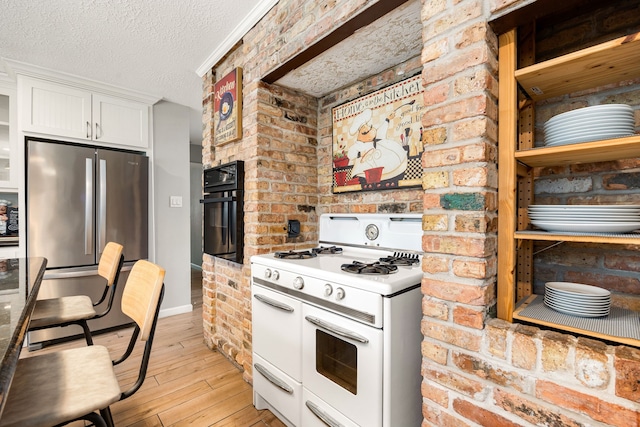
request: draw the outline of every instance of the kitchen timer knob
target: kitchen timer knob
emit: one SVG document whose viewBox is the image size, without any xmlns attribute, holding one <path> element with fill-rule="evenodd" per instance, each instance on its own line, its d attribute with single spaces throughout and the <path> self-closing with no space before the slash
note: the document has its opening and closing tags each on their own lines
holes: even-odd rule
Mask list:
<svg viewBox="0 0 640 427">
<path fill-rule="evenodd" d="M 336 291 L 336 300 L 340 300 L 344 299 L 345 295 L 345 292 L 343 288 L 337 288 Z"/>
<path fill-rule="evenodd" d="M 298 276 L 298 277 L 295 278 L 293 282 L 293 287 L 298 290 L 299 290 L 303 289 L 304 285 L 304 281 L 303 278 Z"/>
<path fill-rule="evenodd" d="M 333 293 L 333 289 L 331 285 L 329 284 L 325 284 L 324 291 L 324 295 L 328 297 L 329 296 Z"/>
<path fill-rule="evenodd" d="M 268 279 L 271 278 L 272 274 L 272 271 L 271 270 L 267 268 L 264 273 L 264 277 Z"/>
</svg>

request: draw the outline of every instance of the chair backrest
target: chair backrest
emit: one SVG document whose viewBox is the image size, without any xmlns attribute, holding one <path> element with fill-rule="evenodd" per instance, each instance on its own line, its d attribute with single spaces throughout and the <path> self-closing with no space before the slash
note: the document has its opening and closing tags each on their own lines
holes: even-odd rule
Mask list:
<svg viewBox="0 0 640 427">
<path fill-rule="evenodd" d="M 165 270 L 157 265 L 145 260 L 139 260 L 134 265 L 128 276 L 122 296 L 122 312 L 133 320 L 140 329 L 140 339 L 146 341 L 149 337 L 160 300 L 160 296 L 165 274 Z"/>
<path fill-rule="evenodd" d="M 164 292 L 164 283 L 165 269 L 145 260 L 139 260 L 134 265 L 130 272 L 125 285 L 122 297 L 122 312 L 131 318 L 135 323 L 135 327 L 127 349 L 120 359 L 112 361 L 114 365 L 120 364 L 130 356 L 138 339 L 145 342 L 138 378 L 134 385 L 121 394 L 120 400 L 130 397 L 140 388 L 144 381 L 151 353 L 151 349 L 160 307 Z"/>
<path fill-rule="evenodd" d="M 123 246 L 114 242 L 108 242 L 105 247 L 99 261 L 98 268 L 98 274 L 107 280 L 107 285 L 110 286 L 116 283 L 123 260 Z"/>
</svg>

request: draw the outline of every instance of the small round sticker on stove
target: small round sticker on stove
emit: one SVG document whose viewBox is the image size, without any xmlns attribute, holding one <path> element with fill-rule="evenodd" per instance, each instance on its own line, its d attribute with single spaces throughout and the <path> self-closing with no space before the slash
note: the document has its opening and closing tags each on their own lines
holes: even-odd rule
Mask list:
<svg viewBox="0 0 640 427">
<path fill-rule="evenodd" d="M 377 226 L 373 224 L 368 224 L 365 230 L 366 237 L 370 240 L 376 240 L 379 234 L 379 230 Z"/>
</svg>

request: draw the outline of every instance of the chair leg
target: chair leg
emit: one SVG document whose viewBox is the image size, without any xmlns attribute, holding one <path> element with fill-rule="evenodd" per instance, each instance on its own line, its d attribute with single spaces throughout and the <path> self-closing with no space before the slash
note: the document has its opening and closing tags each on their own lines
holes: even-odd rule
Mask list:
<svg viewBox="0 0 640 427">
<path fill-rule="evenodd" d="M 112 416 L 110 409 L 110 407 L 108 407 L 104 409 L 99 410 L 102 417 L 106 422 L 107 427 L 114 427 L 114 424 Z"/>
<path fill-rule="evenodd" d="M 93 345 L 93 342 L 91 332 L 86 321 L 85 322 L 84 320 L 79 322 L 80 325 L 83 329 L 86 341 L 89 346 Z"/>
<path fill-rule="evenodd" d="M 92 422 L 95 427 L 108 427 L 106 422 L 105 421 L 101 416 L 96 413 L 92 412 L 92 413 L 85 415 L 84 419 L 85 419 Z"/>
</svg>

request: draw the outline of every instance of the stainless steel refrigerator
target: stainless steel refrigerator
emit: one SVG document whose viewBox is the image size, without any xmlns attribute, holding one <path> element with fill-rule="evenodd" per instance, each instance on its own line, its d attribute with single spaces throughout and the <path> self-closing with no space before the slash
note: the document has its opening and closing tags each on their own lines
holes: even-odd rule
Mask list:
<svg viewBox="0 0 640 427">
<path fill-rule="evenodd" d="M 93 332 L 130 324 L 131 320 L 120 311 L 122 290 L 132 265 L 137 259 L 146 259 L 148 255 L 148 158 L 142 153 L 122 151 L 28 138 L 26 142 L 27 157 L 26 180 L 27 256 L 42 256 L 48 258 L 47 269 L 38 295 L 39 299 L 82 294 L 88 295 L 96 302 L 104 288 L 104 279 L 97 275 L 97 265 L 106 242 L 112 241 L 123 244 L 125 263 L 118 282 L 115 303 L 108 316 L 88 322 Z M 43 343 L 81 335 L 81 327 L 73 325 L 30 332 L 28 340 L 30 346 L 37 347 Z"/>
</svg>

